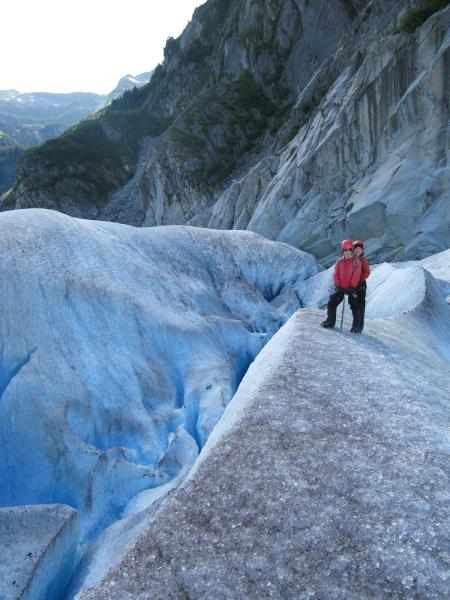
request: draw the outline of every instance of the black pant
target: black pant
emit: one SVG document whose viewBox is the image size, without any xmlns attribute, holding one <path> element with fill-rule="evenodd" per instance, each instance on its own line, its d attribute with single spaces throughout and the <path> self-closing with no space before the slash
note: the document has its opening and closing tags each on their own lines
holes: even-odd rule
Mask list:
<svg viewBox="0 0 450 600">
<path fill-rule="evenodd" d="M 343 301 L 345 294 L 346 293 L 342 291 L 338 291 L 330 295 L 329 300 L 327 306 L 327 318 L 326 320 L 329 325 L 334 326 L 336 322 L 336 311 L 339 304 Z M 356 291 L 355 291 L 348 294 L 348 301 L 352 312 L 353 318 L 353 327 L 359 327 L 360 319 L 360 312 L 358 299 L 358 295 Z"/>
<path fill-rule="evenodd" d="M 365 307 L 366 303 L 366 295 L 367 285 L 364 280 L 357 288 L 357 296 L 359 307 L 359 328 L 362 330 L 364 326 Z"/>
</svg>

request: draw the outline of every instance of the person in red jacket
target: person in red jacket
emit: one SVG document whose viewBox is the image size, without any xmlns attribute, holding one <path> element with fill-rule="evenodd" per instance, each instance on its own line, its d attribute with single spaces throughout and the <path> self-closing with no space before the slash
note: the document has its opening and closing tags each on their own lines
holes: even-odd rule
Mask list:
<svg viewBox="0 0 450 600">
<path fill-rule="evenodd" d="M 370 274 L 370 266 L 367 258 L 364 254 L 364 242 L 361 240 L 357 240 L 353 242 L 353 253 L 361 261 L 361 273 L 360 280 L 356 289 L 358 295 L 359 311 L 359 319 L 358 323 L 353 322 L 353 326 L 357 328 L 361 333 L 364 327 L 364 322 L 366 298 L 366 294 L 367 286 L 366 281 Z"/>
<path fill-rule="evenodd" d="M 336 263 L 333 277 L 335 288 L 335 292 L 330 295 L 327 307 L 327 319 L 320 324 L 326 328 L 330 328 L 335 327 L 337 306 L 342 302 L 347 293 L 353 316 L 353 323 L 359 324 L 359 304 L 356 289 L 361 277 L 361 264 L 360 260 L 353 256 L 353 242 L 350 240 L 342 240 L 341 247 L 343 255 Z M 353 325 L 350 331 L 353 333 L 358 333 Z"/>
</svg>

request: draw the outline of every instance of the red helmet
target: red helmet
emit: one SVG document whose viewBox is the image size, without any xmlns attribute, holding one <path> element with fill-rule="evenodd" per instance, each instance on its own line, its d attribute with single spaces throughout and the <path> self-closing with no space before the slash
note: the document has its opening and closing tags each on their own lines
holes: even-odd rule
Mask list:
<svg viewBox="0 0 450 600">
<path fill-rule="evenodd" d="M 361 240 L 355 240 L 353 243 L 353 247 L 360 246 L 362 248 L 364 248 L 364 242 Z"/>
<path fill-rule="evenodd" d="M 345 239 L 347 240 L 343 240 L 341 244 L 341 248 L 343 251 L 346 250 L 352 250 L 353 248 L 353 243 L 351 240 Z"/>
</svg>

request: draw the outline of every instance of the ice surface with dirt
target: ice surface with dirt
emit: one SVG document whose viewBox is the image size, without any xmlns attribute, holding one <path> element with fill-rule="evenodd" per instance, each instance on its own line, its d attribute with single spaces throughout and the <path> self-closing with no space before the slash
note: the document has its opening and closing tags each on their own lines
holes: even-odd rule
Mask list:
<svg viewBox="0 0 450 600">
<path fill-rule="evenodd" d="M 87 599 L 192 599 L 327 598 L 353 600 L 364 598 L 447 598 L 450 585 L 450 410 L 450 303 L 450 249 L 419 262 L 374 265 L 369 281 L 364 335 L 351 335 L 348 306 L 343 329 L 325 330 L 320 327 L 331 283 L 331 270 L 322 271 L 313 257 L 284 244 L 270 242 L 249 232 L 207 230 L 177 226 L 138 229 L 124 225 L 80 220 L 49 211 L 33 209 L 0 214 L 0 244 L 2 251 L 0 399 L 0 506 L 65 503 L 78 511 L 81 530 L 79 551 L 84 553 L 65 598 Z M 38 585 L 49 585 L 62 574 L 49 569 Z"/>
<path fill-rule="evenodd" d="M 320 268 L 313 257 L 284 244 L 270 242 L 251 232 L 216 232 L 181 226 L 142 229 L 116 224 L 77 220 L 52 211 L 29 209 L 0 215 L 0 246 L 2 255 L 0 389 L 0 506 L 64 503 L 79 511 L 83 549 L 120 516 L 130 517 L 122 526 L 130 538 L 132 514 L 153 502 L 186 474 L 235 392 L 245 371 L 263 346 L 300 305 L 295 286 Z M 106 535 L 114 541 L 115 528 Z M 95 564 L 102 563 L 101 551 Z"/>
<path fill-rule="evenodd" d="M 0 600 L 58 600 L 64 592 L 76 562 L 79 533 L 79 518 L 76 510 L 64 505 L 38 505 L 34 506 L 22 506 L 0 509 Z"/>
<path fill-rule="evenodd" d="M 436 280 L 425 264 L 377 266 L 369 285 L 368 319 L 365 335 L 350 335 L 348 314 L 343 329 L 325 330 L 319 326 L 324 313 L 314 307 L 298 311 L 257 356 L 185 481 L 159 509 L 133 549 L 98 585 L 78 596 L 81 600 L 174 599 L 256 600 L 261 598 L 357 600 L 373 598 L 447 599 L 450 586 L 450 372 L 446 349 L 440 344 L 448 333 L 450 307 L 445 300 L 450 272 L 449 252 L 434 256 L 432 268 L 440 278 Z M 319 292 L 327 273 L 315 276 Z"/>
</svg>

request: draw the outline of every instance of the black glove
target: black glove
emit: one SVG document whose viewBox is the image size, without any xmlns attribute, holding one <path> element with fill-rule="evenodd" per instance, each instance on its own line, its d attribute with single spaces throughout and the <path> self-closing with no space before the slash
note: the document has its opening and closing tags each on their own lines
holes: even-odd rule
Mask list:
<svg viewBox="0 0 450 600">
<path fill-rule="evenodd" d="M 350 287 L 346 289 L 346 293 L 350 294 L 351 293 L 355 292 L 357 290 L 353 287 Z"/>
</svg>

